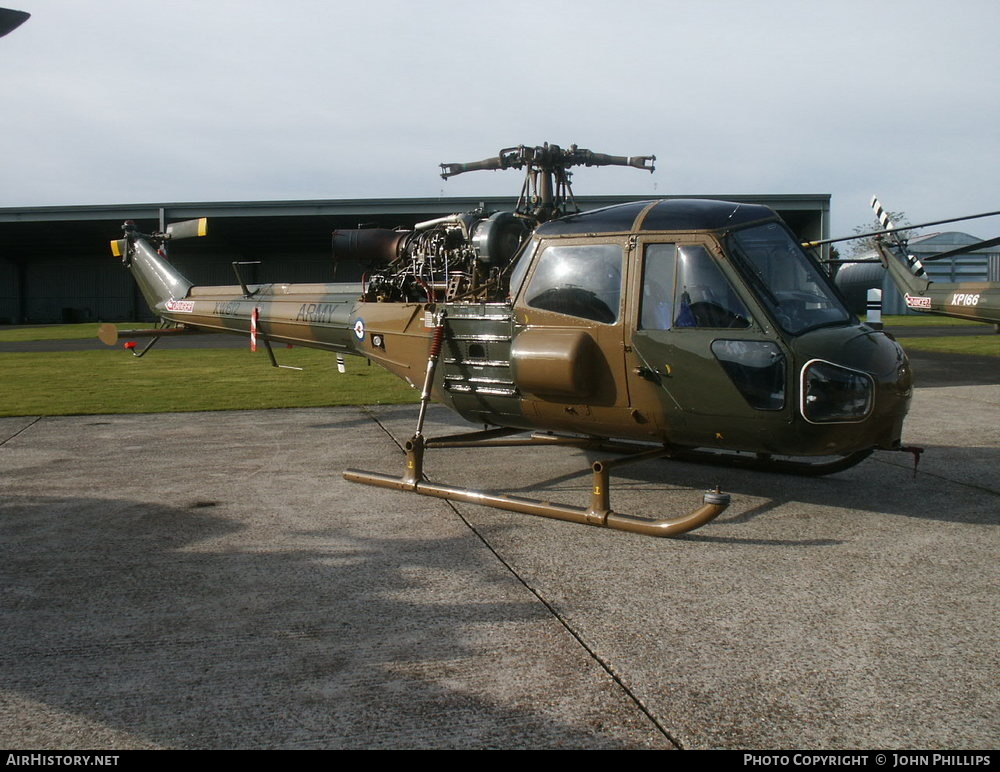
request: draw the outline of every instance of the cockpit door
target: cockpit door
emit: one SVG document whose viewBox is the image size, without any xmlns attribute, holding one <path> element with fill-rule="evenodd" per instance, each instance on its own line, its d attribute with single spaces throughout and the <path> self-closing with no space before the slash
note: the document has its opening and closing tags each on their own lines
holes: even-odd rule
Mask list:
<svg viewBox="0 0 1000 772">
<path fill-rule="evenodd" d="M 696 420 L 703 415 L 754 419 L 786 408 L 787 374 L 783 349 L 758 325 L 711 242 L 659 241 L 640 241 L 630 295 L 631 337 L 625 348 L 632 408 L 646 415 L 669 435 L 676 429 L 697 424 L 704 433 L 711 424 Z M 706 444 L 713 436 L 696 438 Z"/>
</svg>

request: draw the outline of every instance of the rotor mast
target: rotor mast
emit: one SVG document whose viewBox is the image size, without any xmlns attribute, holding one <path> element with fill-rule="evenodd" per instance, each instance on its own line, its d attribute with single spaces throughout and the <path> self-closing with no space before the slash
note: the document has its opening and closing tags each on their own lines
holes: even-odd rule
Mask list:
<svg viewBox="0 0 1000 772">
<path fill-rule="evenodd" d="M 515 211 L 517 215 L 534 220 L 539 223 L 580 211 L 573 197 L 570 181 L 571 175 L 570 168 L 576 166 L 627 166 L 654 172 L 655 156 L 615 156 L 598 153 L 572 145 L 565 149 L 546 143 L 541 146 L 530 147 L 522 145 L 501 150 L 497 156 L 469 163 L 443 163 L 441 177 L 445 179 L 465 172 L 481 170 L 525 169 L 525 178 Z"/>
</svg>

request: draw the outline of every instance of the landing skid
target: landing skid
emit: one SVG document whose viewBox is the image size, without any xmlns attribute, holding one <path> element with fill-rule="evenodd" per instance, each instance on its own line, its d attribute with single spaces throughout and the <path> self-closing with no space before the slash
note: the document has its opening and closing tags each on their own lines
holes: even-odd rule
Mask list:
<svg viewBox="0 0 1000 772">
<path fill-rule="evenodd" d="M 769 454 L 740 455 L 732 453 L 672 448 L 666 457 L 673 460 L 754 470 L 775 473 L 803 476 L 822 476 L 842 471 L 852 467 L 869 457 L 874 449 L 869 449 L 838 457 L 832 460 L 811 462 L 793 460 L 786 458 L 777 458 Z"/>
<path fill-rule="evenodd" d="M 655 455 L 670 460 L 802 476 L 821 476 L 835 473 L 851 468 L 870 456 L 875 449 L 864 450 L 822 461 L 795 460 L 787 457 L 778 457 L 765 453 L 753 454 L 706 450 L 675 446 L 656 446 L 628 441 L 541 433 L 534 433 L 530 439 L 503 439 L 509 435 L 523 433 L 516 429 L 498 429 L 486 431 L 427 440 L 427 447 L 459 447 L 473 445 L 467 440 L 476 439 L 475 445 L 480 447 L 529 444 L 534 445 L 566 445 L 586 449 L 625 454 L 645 453 L 655 447 L 661 452 Z M 912 453 L 912 448 L 899 448 Z"/>
<path fill-rule="evenodd" d="M 593 482 L 589 506 L 576 507 L 521 497 L 476 491 L 427 481 L 423 473 L 424 449 L 436 447 L 491 447 L 525 445 L 566 445 L 589 448 L 608 447 L 605 441 L 537 434 L 527 438 L 509 438 L 519 430 L 498 429 L 427 440 L 418 432 L 405 444 L 406 466 L 401 477 L 357 470 L 346 470 L 343 475 L 348 481 L 388 488 L 566 521 L 661 537 L 677 536 L 702 526 L 717 517 L 730 504 L 730 496 L 718 490 L 704 492 L 703 505 L 686 515 L 665 519 L 650 519 L 614 512 L 610 506 L 610 469 L 625 465 L 667 456 L 672 452 L 669 448 L 619 450 L 629 454 L 620 458 L 599 460 L 592 464 Z"/>
</svg>

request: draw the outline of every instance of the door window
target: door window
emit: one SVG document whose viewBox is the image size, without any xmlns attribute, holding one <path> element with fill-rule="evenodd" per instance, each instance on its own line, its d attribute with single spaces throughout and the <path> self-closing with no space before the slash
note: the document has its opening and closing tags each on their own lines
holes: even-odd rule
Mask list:
<svg viewBox="0 0 1000 772">
<path fill-rule="evenodd" d="M 741 300 L 709 251 L 702 245 L 648 244 L 645 251 L 643 286 L 640 315 L 640 329 L 666 330 L 673 328 L 745 328 L 750 326 L 750 316 Z"/>
</svg>

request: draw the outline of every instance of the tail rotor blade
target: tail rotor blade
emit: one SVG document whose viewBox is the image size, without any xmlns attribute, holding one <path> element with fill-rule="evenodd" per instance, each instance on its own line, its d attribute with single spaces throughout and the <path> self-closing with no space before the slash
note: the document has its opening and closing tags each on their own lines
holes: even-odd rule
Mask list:
<svg viewBox="0 0 1000 772">
<path fill-rule="evenodd" d="M 891 220 L 888 212 L 885 211 L 878 199 L 874 194 L 871 199 L 870 205 L 873 210 L 883 229 L 888 231 L 897 229 L 895 225 Z"/>
<path fill-rule="evenodd" d="M 165 232 L 168 238 L 175 239 L 191 238 L 205 236 L 207 233 L 207 218 L 200 218 L 196 219 L 168 224 Z"/>
</svg>

